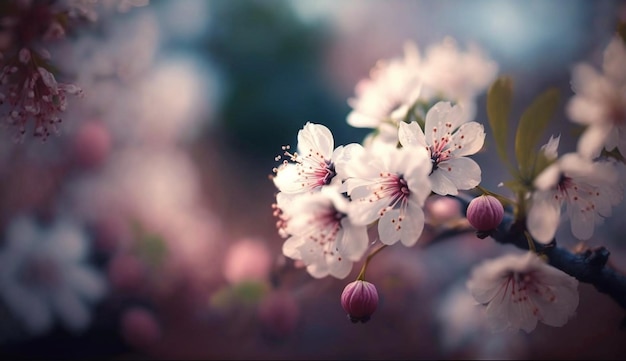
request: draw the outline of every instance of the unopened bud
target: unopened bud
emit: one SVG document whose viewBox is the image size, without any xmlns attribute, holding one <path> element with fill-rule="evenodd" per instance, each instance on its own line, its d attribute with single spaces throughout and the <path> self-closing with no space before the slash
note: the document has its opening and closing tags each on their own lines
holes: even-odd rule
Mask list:
<svg viewBox="0 0 626 361">
<path fill-rule="evenodd" d="M 467 212 L 466 216 L 470 224 L 480 232 L 489 232 L 495 229 L 501 222 L 504 216 L 504 210 L 500 201 L 496 198 L 490 195 L 481 195 L 481 196 L 474 198 L 467 207 Z"/>
<path fill-rule="evenodd" d="M 361 321 L 363 323 L 368 321 L 377 308 L 379 298 L 376 287 L 372 283 L 361 280 L 356 280 L 345 287 L 341 296 L 341 305 L 348 314 L 348 318 L 354 323 Z"/>
</svg>

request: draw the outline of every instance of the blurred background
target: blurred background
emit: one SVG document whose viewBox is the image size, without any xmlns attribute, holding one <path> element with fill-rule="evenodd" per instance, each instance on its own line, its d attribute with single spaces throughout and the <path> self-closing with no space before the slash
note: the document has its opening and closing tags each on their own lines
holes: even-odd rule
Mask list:
<svg viewBox="0 0 626 361">
<path fill-rule="evenodd" d="M 626 21 L 626 2 L 603 0 L 478 0 L 472 1 L 334 0 L 151 0 L 148 5 L 109 14 L 69 35 L 67 41 L 51 49 L 57 65 L 84 90 L 84 98 L 71 98 L 58 133 L 44 142 L 29 136 L 20 144 L 13 143 L 10 128 L 0 132 L 0 231 L 2 244 L 0 285 L 14 301 L 0 301 L 0 355 L 13 358 L 118 359 L 449 359 L 460 358 L 623 359 L 626 331 L 618 329 L 624 313 L 615 302 L 583 283 L 577 316 L 560 329 L 540 324 L 533 333 L 490 333 L 463 286 L 473 264 L 511 250 L 469 233 L 421 248 L 392 247 L 375 258 L 368 271 L 368 279 L 377 285 L 381 300 L 377 311 L 368 323 L 352 324 L 338 301 L 343 287 L 357 276 L 359 263 L 347 279 L 314 279 L 283 255 L 271 207 L 277 191 L 269 177 L 283 145 L 295 146 L 297 132 L 308 121 L 328 126 L 337 145 L 363 141 L 369 130 L 352 128 L 345 122 L 354 88 L 378 60 L 402 56 L 404 41 L 413 40 L 421 51 L 452 36 L 461 48 L 476 43 L 514 82 L 514 114 L 518 114 L 542 91 L 551 86 L 561 89 L 561 105 L 548 133 L 561 134 L 561 154 L 575 149 L 577 131 L 562 109 L 572 93 L 569 83 L 573 64 L 585 61 L 597 66 L 619 20 Z M 20 298 L 13 264 L 27 253 L 14 245 L 22 239 L 36 239 L 47 246 L 34 246 L 38 253 L 77 260 L 68 281 L 77 296 L 60 295 L 46 299 L 60 314 L 48 315 L 39 296 Z M 615 267 L 626 270 L 623 212 L 626 208 L 622 203 L 586 245 L 607 245 Z M 508 177 L 491 148 L 492 136 L 488 130 L 485 150 L 473 157 L 482 167 L 484 188 L 493 189 Z M 56 273 L 40 261 L 19 277 L 57 284 Z M 479 95 L 476 120 L 487 124 L 484 94 Z M 571 238 L 567 225 L 558 230 L 563 239 Z"/>
</svg>

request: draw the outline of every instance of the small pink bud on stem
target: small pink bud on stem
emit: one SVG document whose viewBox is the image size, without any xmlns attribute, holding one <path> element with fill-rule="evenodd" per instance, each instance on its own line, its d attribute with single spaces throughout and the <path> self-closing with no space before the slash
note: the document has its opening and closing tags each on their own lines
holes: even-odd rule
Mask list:
<svg viewBox="0 0 626 361">
<path fill-rule="evenodd" d="M 504 216 L 504 209 L 501 202 L 493 196 L 489 195 L 482 195 L 473 199 L 468 206 L 466 216 L 470 224 L 477 229 L 477 236 L 480 238 L 484 238 L 490 235 L 502 221 Z"/>
<path fill-rule="evenodd" d="M 354 323 L 360 322 L 364 323 L 368 321 L 377 308 L 379 298 L 376 287 L 372 283 L 362 280 L 356 280 L 345 287 L 341 296 L 341 305 L 348 314 L 348 318 Z"/>
</svg>

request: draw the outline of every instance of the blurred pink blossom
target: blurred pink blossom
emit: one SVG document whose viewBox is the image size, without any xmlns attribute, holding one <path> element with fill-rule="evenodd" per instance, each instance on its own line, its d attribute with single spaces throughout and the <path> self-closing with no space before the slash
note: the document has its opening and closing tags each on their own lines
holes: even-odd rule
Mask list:
<svg viewBox="0 0 626 361">
<path fill-rule="evenodd" d="M 269 273 L 272 262 L 272 257 L 266 244 L 262 241 L 251 238 L 240 240 L 232 244 L 227 251 L 224 258 L 223 272 L 226 280 L 232 284 L 239 283 L 245 281 L 268 281 Z"/>
</svg>

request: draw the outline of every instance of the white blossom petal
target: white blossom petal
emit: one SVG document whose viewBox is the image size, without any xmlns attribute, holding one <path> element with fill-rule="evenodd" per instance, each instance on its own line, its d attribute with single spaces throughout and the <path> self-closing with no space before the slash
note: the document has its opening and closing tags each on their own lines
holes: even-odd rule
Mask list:
<svg viewBox="0 0 626 361">
<path fill-rule="evenodd" d="M 454 195 L 458 194 L 458 191 L 454 184 L 450 179 L 445 176 L 443 172 L 434 171 L 429 177 L 431 181 L 431 188 L 434 193 L 441 195 Z"/>
<path fill-rule="evenodd" d="M 407 247 L 411 247 L 417 242 L 421 235 L 423 231 L 425 222 L 425 215 L 422 207 L 416 202 L 412 199 L 409 202 L 413 203 L 407 208 L 407 216 L 406 216 L 409 221 L 402 223 L 402 232 L 400 240 L 403 245 Z"/>
<path fill-rule="evenodd" d="M 326 263 L 322 263 L 316 262 L 318 263 L 313 263 L 307 266 L 306 268 L 308 273 L 313 277 L 319 279 L 323 278 L 329 275 L 329 269 Z"/>
<path fill-rule="evenodd" d="M 298 150 L 302 153 L 310 152 L 314 151 L 319 152 L 327 159 L 331 159 L 330 158 L 334 149 L 334 140 L 332 134 L 328 128 L 320 124 L 316 124 L 307 122 L 303 128 L 298 133 Z"/>
<path fill-rule="evenodd" d="M 338 239 L 336 247 L 337 245 L 338 252 L 351 261 L 355 262 L 360 260 L 362 258 L 368 247 L 368 236 L 366 227 L 358 226 L 354 225 L 348 218 L 344 218 L 341 223 L 344 230 L 343 237 Z"/>
<path fill-rule="evenodd" d="M 534 179 L 533 185 L 539 190 L 545 191 L 550 189 L 557 185 L 561 175 L 561 169 L 559 164 L 552 164 L 546 168 Z"/>
<path fill-rule="evenodd" d="M 604 147 L 604 144 L 611 131 L 613 131 L 613 127 L 606 125 L 592 125 L 587 128 L 579 138 L 577 151 L 582 155 L 590 159 L 596 158 Z"/>
<path fill-rule="evenodd" d="M 409 123 L 402 122 L 399 124 L 398 135 L 399 141 L 403 147 L 416 146 L 427 148 L 425 136 L 423 131 L 417 122 L 413 122 Z"/>
<path fill-rule="evenodd" d="M 626 47 L 622 38 L 616 35 L 611 40 L 604 52 L 603 63 L 603 72 L 617 83 L 626 84 Z"/>
<path fill-rule="evenodd" d="M 346 278 L 351 271 L 354 263 L 345 258 L 341 255 L 327 255 L 326 263 L 328 264 L 329 270 L 329 274 L 334 277 L 338 279 L 342 279 Z"/>
<path fill-rule="evenodd" d="M 379 221 L 378 226 L 378 232 L 380 240 L 383 244 L 390 245 L 394 244 L 400 240 L 402 235 L 401 228 L 404 224 L 400 225 L 397 223 L 406 223 L 404 222 L 399 222 L 400 214 L 400 209 L 387 209 L 383 214 Z"/>
<path fill-rule="evenodd" d="M 532 205 L 528 213 L 527 224 L 528 229 L 533 238 L 539 242 L 546 244 L 552 241 L 560 222 L 561 206 L 561 202 L 553 198 L 553 192 L 547 191 L 535 192 Z"/>
<path fill-rule="evenodd" d="M 386 208 L 389 200 L 385 198 L 382 198 L 370 201 L 372 195 L 372 191 L 369 185 L 372 181 L 363 181 L 364 185 L 354 188 L 351 194 L 352 201 L 350 212 L 350 217 L 355 224 L 362 225 L 366 225 L 370 224 L 381 217 L 381 210 Z"/>
<path fill-rule="evenodd" d="M 474 154 L 481 150 L 484 144 L 484 140 L 486 135 L 484 131 L 484 127 L 482 124 L 475 122 L 467 122 L 469 123 L 462 124 L 452 137 L 453 141 L 456 146 L 455 150 L 453 152 L 455 157 L 460 157 Z"/>
<path fill-rule="evenodd" d="M 297 237 L 294 236 L 287 238 L 283 244 L 282 249 L 282 253 L 287 257 L 294 259 L 302 259 L 302 256 L 300 252 L 300 248 L 305 244 L 304 239 Z"/>
<path fill-rule="evenodd" d="M 433 185 L 433 192 L 443 195 L 450 194 L 458 194 L 457 190 L 467 190 L 476 187 L 481 181 L 481 170 L 478 164 L 470 158 L 463 157 L 461 158 L 454 158 L 440 163 L 437 168 L 432 174 L 437 173 L 437 176 L 446 178 L 454 186 L 454 190 L 452 193 L 450 188 L 440 189 L 443 187 L 436 187 L 437 180 L 433 179 L 432 181 Z M 437 191 L 446 191 L 449 193 L 440 193 Z M 438 178 L 439 182 L 442 178 Z"/>
<path fill-rule="evenodd" d="M 448 131 L 452 132 L 458 128 L 466 119 L 461 106 L 457 105 L 452 106 L 450 102 L 441 101 L 435 104 L 427 113 L 425 121 L 425 135 L 427 144 L 432 145 L 435 139 L 443 135 Z"/>
<path fill-rule="evenodd" d="M 276 175 L 272 178 L 274 185 L 278 188 L 280 192 L 289 193 L 297 193 L 301 192 L 303 188 L 303 184 L 298 181 L 299 174 L 299 170 L 297 165 L 293 163 L 288 163 L 280 166 Z"/>
</svg>

